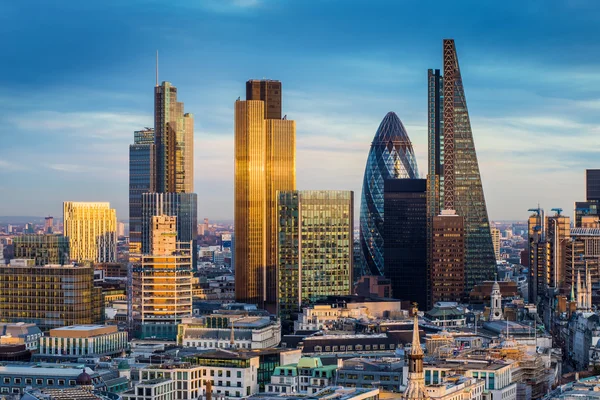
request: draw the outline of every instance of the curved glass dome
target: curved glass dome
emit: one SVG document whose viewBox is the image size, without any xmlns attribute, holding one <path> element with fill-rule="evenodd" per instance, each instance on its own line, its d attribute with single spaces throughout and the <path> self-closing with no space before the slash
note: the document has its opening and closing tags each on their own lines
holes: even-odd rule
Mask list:
<svg viewBox="0 0 600 400">
<path fill-rule="evenodd" d="M 404 179 L 419 179 L 416 160 L 411 143 L 405 128 L 395 112 L 389 112 L 382 121 L 374 137 L 367 160 L 362 190 L 360 216 L 360 236 L 362 255 L 362 274 L 383 275 L 384 268 L 383 247 L 384 195 L 384 181 L 391 178 Z"/>
</svg>

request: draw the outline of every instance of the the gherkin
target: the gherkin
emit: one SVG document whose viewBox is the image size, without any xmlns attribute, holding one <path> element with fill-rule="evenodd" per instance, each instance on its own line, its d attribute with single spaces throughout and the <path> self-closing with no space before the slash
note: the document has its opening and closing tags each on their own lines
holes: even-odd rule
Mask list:
<svg viewBox="0 0 600 400">
<path fill-rule="evenodd" d="M 419 177 L 417 165 L 411 142 L 404 126 L 398 117 L 394 112 L 389 112 L 382 121 L 374 137 L 367 160 L 362 190 L 360 216 L 360 238 L 362 254 L 362 275 L 383 275 L 384 267 L 383 243 L 384 215 L 384 183 L 386 179 L 418 179 Z"/>
</svg>

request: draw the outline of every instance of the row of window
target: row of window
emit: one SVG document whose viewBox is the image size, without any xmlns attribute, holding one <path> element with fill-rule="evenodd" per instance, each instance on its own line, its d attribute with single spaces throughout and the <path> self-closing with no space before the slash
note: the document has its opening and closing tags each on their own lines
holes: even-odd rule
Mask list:
<svg viewBox="0 0 600 400">
<path fill-rule="evenodd" d="M 20 385 L 24 383 L 26 385 L 32 385 L 34 378 L 26 378 L 16 377 L 12 378 L 12 382 L 10 377 L 4 377 L 2 380 L 3 384 L 10 385 L 8 384 Z M 54 386 L 56 381 L 57 386 L 65 386 L 66 379 L 59 379 L 57 380 L 50 378 L 45 379 L 45 384 L 43 378 L 35 378 L 35 384 L 38 385 Z M 76 380 L 73 379 L 68 381 L 69 386 L 76 386 Z"/>
<path fill-rule="evenodd" d="M 315 352 L 329 352 L 346 351 L 350 351 L 357 350 L 355 351 L 370 350 L 384 350 L 388 349 L 393 350 L 397 347 L 393 343 L 386 346 L 386 344 L 360 345 L 351 345 L 329 346 L 324 346 L 324 351 L 322 346 L 315 346 L 314 349 Z"/>
</svg>

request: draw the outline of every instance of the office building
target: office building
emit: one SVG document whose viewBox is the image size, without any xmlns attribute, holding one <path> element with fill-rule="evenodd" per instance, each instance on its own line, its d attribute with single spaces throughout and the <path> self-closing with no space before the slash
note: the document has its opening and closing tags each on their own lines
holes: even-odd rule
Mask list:
<svg viewBox="0 0 600 400">
<path fill-rule="evenodd" d="M 26 234 L 27 235 L 18 236 L 13 239 L 14 257 L 20 259 L 33 259 L 36 266 L 42 266 L 50 264 L 57 264 L 62 265 L 70 263 L 69 248 L 69 238 L 61 235 L 46 234 L 42 235 Z"/>
<path fill-rule="evenodd" d="M 567 290 L 575 286 L 578 272 L 583 277 L 589 271 L 591 279 L 593 285 L 600 283 L 600 230 L 596 228 L 572 228 L 570 231 L 570 240 L 566 241 L 565 254 L 565 283 L 564 285 Z M 594 297 L 592 303 L 595 304 L 599 302 L 600 298 Z"/>
<path fill-rule="evenodd" d="M 130 296 L 131 321 L 136 335 L 142 338 L 153 338 L 175 340 L 177 335 L 177 326 L 183 318 L 192 316 L 192 242 L 178 242 L 176 229 L 177 223 L 177 217 L 155 216 L 152 220 L 152 228 L 150 233 L 151 243 L 148 254 L 130 255 L 132 279 L 132 288 Z"/>
<path fill-rule="evenodd" d="M 154 129 L 147 128 L 142 130 L 134 132 L 134 144 L 129 146 L 129 249 L 131 253 L 139 253 L 141 250 L 142 220 L 142 193 L 156 192 L 156 169 L 155 156 L 156 154 Z"/>
<path fill-rule="evenodd" d="M 193 265 L 195 268 L 196 253 L 195 249 L 197 241 L 197 194 L 193 193 L 142 193 L 142 236 L 141 253 L 148 254 L 151 250 L 152 221 L 155 216 L 171 216 L 176 217 L 176 225 L 177 240 L 181 242 L 193 242 Z"/>
<path fill-rule="evenodd" d="M 555 215 L 547 217 L 546 228 L 547 226 L 546 236 L 546 240 L 548 244 L 548 248 L 545 272 L 545 276 L 544 289 L 550 288 L 554 289 L 558 289 L 564 286 L 566 276 L 565 265 L 565 253 L 567 244 L 570 238 L 570 217 L 562 215 L 559 210 Z"/>
<path fill-rule="evenodd" d="M 101 288 L 94 287 L 93 274 L 93 268 L 88 265 L 83 266 L 59 265 L 35 266 L 33 260 L 24 260 L 14 259 L 7 265 L 0 265 L 0 322 L 18 322 L 35 323 L 40 329 L 44 330 L 71 325 L 93 324 L 103 322 L 104 316 L 104 307 Z"/>
<path fill-rule="evenodd" d="M 281 115 L 280 106 L 281 89 L 268 89 L 275 87 L 274 81 L 265 81 L 266 88 L 263 94 L 258 90 L 259 99 L 255 90 L 249 90 L 250 99 L 235 102 L 235 242 L 236 300 L 271 307 L 276 304 L 277 290 L 276 274 L 277 212 L 277 191 L 295 190 L 296 182 L 295 122 L 287 119 L 265 119 L 265 115 L 273 117 Z M 249 81 L 249 87 L 262 86 L 261 82 Z"/>
<path fill-rule="evenodd" d="M 500 254 L 500 250 L 501 244 L 500 240 L 501 238 L 501 234 L 499 229 L 495 227 L 491 227 L 491 233 L 494 251 L 495 256 L 496 260 L 500 260 L 501 259 Z"/>
<path fill-rule="evenodd" d="M 465 230 L 463 217 L 458 215 L 452 210 L 443 210 L 439 216 L 433 218 L 432 241 L 431 268 L 431 305 L 440 302 L 460 302 L 466 294 L 465 287 Z"/>
<path fill-rule="evenodd" d="M 48 234 L 52 234 L 53 232 L 54 227 L 53 218 L 52 216 L 47 216 L 49 217 L 45 217 L 44 232 L 44 233 Z"/>
<path fill-rule="evenodd" d="M 385 277 L 391 281 L 392 291 L 395 297 L 425 305 L 427 304 L 428 279 L 427 268 L 427 220 L 426 179 L 387 179 L 384 185 L 384 255 L 384 269 Z"/>
<path fill-rule="evenodd" d="M 464 219 L 465 245 L 465 288 L 468 292 L 479 282 L 492 279 L 496 272 L 496 266 L 488 216 L 466 101 L 454 40 L 443 39 L 443 77 L 439 70 L 428 70 L 428 190 L 429 238 L 433 227 L 433 220 L 443 209 L 453 210 Z"/>
<path fill-rule="evenodd" d="M 527 247 L 529 266 L 528 289 L 529 303 L 537 304 L 538 298 L 538 288 L 542 288 L 544 280 L 545 261 L 547 250 L 547 243 L 545 239 L 545 226 L 546 222 L 543 209 L 532 209 L 533 213 L 528 217 L 528 249 Z"/>
<path fill-rule="evenodd" d="M 246 100 L 259 100 L 264 102 L 264 119 L 279 120 L 282 118 L 282 86 L 280 81 L 274 80 L 250 80 L 246 82 Z"/>
<path fill-rule="evenodd" d="M 115 210 L 110 208 L 109 202 L 76 202 L 68 201 L 63 203 L 64 219 L 64 236 L 69 237 L 70 247 L 70 258 L 78 262 L 86 261 L 99 262 L 117 262 L 117 251 L 116 246 L 117 242 L 116 231 L 117 219 Z"/>
<path fill-rule="evenodd" d="M 600 169 L 586 169 L 586 201 L 600 201 Z"/>
<path fill-rule="evenodd" d="M 389 112 L 382 121 L 373 139 L 367 160 L 363 182 L 360 211 L 360 240 L 362 255 L 361 275 L 384 275 L 384 241 L 383 237 L 384 225 L 384 182 L 388 179 L 414 179 L 419 178 L 417 165 L 411 142 L 404 126 L 395 113 Z"/>
<path fill-rule="evenodd" d="M 184 113 L 184 104 L 177 101 L 177 88 L 168 82 L 164 82 L 160 85 L 156 83 L 154 101 L 154 127 L 156 151 L 156 191 L 162 193 L 193 193 L 193 157 L 194 153 L 193 142 L 193 114 Z"/>
<path fill-rule="evenodd" d="M 121 355 L 128 347 L 128 341 L 127 332 L 119 331 L 116 325 L 75 325 L 51 329 L 48 335 L 39 339 L 39 352 L 35 355 L 35 359 L 39 361 L 58 362 L 71 361 L 75 362 L 80 358 L 99 358 L 107 356 L 114 356 Z"/>
<path fill-rule="evenodd" d="M 289 321 L 294 313 L 301 312 L 302 305 L 309 305 L 329 295 L 349 295 L 352 289 L 353 253 L 353 191 L 280 191 L 278 203 L 278 235 L 279 241 L 276 247 L 278 251 L 278 312 L 282 319 Z"/>
</svg>

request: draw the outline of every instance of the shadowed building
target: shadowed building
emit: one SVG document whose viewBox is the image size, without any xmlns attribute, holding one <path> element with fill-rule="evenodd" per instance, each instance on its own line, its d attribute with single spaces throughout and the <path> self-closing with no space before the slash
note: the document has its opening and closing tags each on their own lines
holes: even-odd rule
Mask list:
<svg viewBox="0 0 600 400">
<path fill-rule="evenodd" d="M 453 210 L 443 210 L 441 214 L 433 218 L 432 257 L 431 258 L 431 283 L 432 303 L 443 302 L 461 302 L 465 294 L 465 242 L 464 219 L 460 216 L 456 215 Z"/>
<path fill-rule="evenodd" d="M 427 236 L 427 225 L 426 179 L 387 179 L 384 186 L 384 251 L 385 255 L 384 270 L 385 276 L 391 280 L 393 297 L 425 305 L 427 303 Z"/>
<path fill-rule="evenodd" d="M 18 236 L 13 239 L 14 253 L 15 258 L 22 259 L 33 259 L 36 265 L 41 266 L 51 264 L 63 265 L 70 263 L 69 250 L 69 238 L 61 235 L 54 235 L 50 234 L 40 235 L 34 235 L 29 234 Z"/>
<path fill-rule="evenodd" d="M 129 247 L 130 253 L 138 253 L 141 251 L 142 233 L 142 193 L 156 192 L 155 140 L 154 129 L 146 128 L 146 129 L 134 132 L 134 144 L 129 146 Z"/>
</svg>

